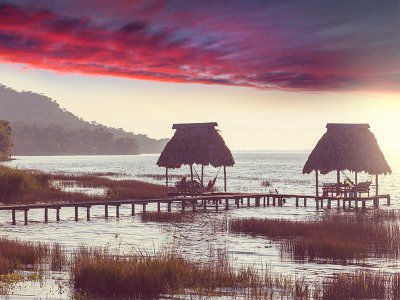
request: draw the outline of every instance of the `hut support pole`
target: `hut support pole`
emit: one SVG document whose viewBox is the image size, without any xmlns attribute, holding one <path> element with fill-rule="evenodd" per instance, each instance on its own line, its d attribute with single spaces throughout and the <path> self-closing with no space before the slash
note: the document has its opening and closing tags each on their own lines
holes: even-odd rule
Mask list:
<svg viewBox="0 0 400 300">
<path fill-rule="evenodd" d="M 168 180 L 169 182 L 168 177 L 168 169 L 166 166 L 166 192 L 168 195 Z"/>
<path fill-rule="evenodd" d="M 341 181 L 340 172 L 341 171 L 337 170 L 337 180 L 336 193 L 337 197 L 340 193 L 340 183 Z"/>
<path fill-rule="evenodd" d="M 317 170 L 315 170 L 316 174 L 315 172 L 316 176 L 316 208 L 319 209 L 319 171 Z"/>
<path fill-rule="evenodd" d="M 355 200 L 355 207 L 357 210 L 358 206 L 358 191 L 357 187 L 358 183 L 358 172 L 355 172 L 355 192 L 354 196 Z"/>
<path fill-rule="evenodd" d="M 224 192 L 228 191 L 227 190 L 227 186 L 226 173 L 226 166 L 224 166 Z"/>
<path fill-rule="evenodd" d="M 204 187 L 204 179 L 203 181 L 204 175 L 204 167 L 202 164 L 201 173 L 201 186 Z"/>
<path fill-rule="evenodd" d="M 375 181 L 376 187 L 375 185 L 376 191 L 376 197 L 378 197 L 379 193 L 379 177 L 378 179 L 379 175 L 377 173 L 376 175 Z"/>
<path fill-rule="evenodd" d="M 190 169 L 191 181 L 193 181 L 193 166 L 194 165 L 190 164 Z"/>
</svg>

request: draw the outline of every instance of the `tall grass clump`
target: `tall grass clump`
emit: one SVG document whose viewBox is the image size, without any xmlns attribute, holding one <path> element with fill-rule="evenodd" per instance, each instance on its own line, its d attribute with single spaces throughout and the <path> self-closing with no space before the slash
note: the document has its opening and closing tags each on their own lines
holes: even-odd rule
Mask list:
<svg viewBox="0 0 400 300">
<path fill-rule="evenodd" d="M 0 238 L 0 274 L 5 274 L 12 273 L 15 269 L 29 266 L 30 267 L 34 267 L 39 265 L 44 262 L 48 254 L 48 248 L 46 245 L 39 243 L 26 242 L 14 240 L 4 239 L 6 238 Z"/>
<path fill-rule="evenodd" d="M 372 214 L 342 215 L 328 215 L 319 220 L 305 221 L 296 221 L 276 219 L 258 219 L 254 218 L 240 219 L 233 219 L 230 223 L 230 230 L 233 232 L 264 236 L 278 241 L 280 245 L 282 255 L 297 260 L 303 260 L 312 261 L 320 259 L 346 262 L 352 260 L 361 260 L 368 257 L 387 258 L 391 258 L 398 259 L 400 251 L 400 230 L 398 220 L 391 213 L 386 220 L 383 214 L 374 213 Z"/>
<path fill-rule="evenodd" d="M 111 179 L 89 174 L 85 174 L 81 175 L 77 174 L 54 174 L 52 178 L 61 182 L 61 184 L 65 183 L 70 186 L 72 181 L 73 186 L 92 188 L 105 188 L 107 191 L 105 199 L 115 200 L 128 199 L 138 199 L 161 198 L 165 198 L 167 195 L 165 187 L 162 185 L 149 183 L 136 180 L 111 180 Z"/>
<path fill-rule="evenodd" d="M 38 191 L 50 188 L 51 182 L 51 176 L 48 174 L 29 170 L 15 169 L 3 166 L 0 166 L 0 199 L 3 200 L 8 197 L 13 196 L 17 194 Z"/>
<path fill-rule="evenodd" d="M 223 295 L 233 297 L 239 295 L 248 299 L 265 299 L 277 295 L 305 295 L 309 289 L 304 281 L 296 284 L 292 278 L 278 275 L 274 275 L 267 270 L 263 272 L 249 267 L 243 267 L 238 270 L 233 269 L 226 254 L 214 260 L 205 261 L 190 261 L 173 252 L 166 253 L 164 252 L 151 255 L 141 253 L 127 256 L 112 255 L 105 250 L 97 250 L 81 248 L 74 257 L 71 269 L 71 283 L 75 291 L 80 295 L 88 297 L 110 297 L 119 298 L 123 297 L 151 299 L 155 299 L 161 296 L 188 295 L 199 297 L 208 297 L 212 295 Z"/>
<path fill-rule="evenodd" d="M 151 222 L 170 223 L 175 223 L 192 222 L 194 219 L 194 214 L 190 213 L 174 212 L 147 212 L 140 215 L 141 217 L 141 221 L 144 222 Z"/>
<path fill-rule="evenodd" d="M 337 274 L 332 278 L 325 279 L 323 283 L 322 295 L 322 299 L 328 300 L 341 299 L 398 299 L 399 293 L 398 284 L 396 287 L 396 279 L 398 280 L 400 273 L 392 274 L 385 274 L 381 272 L 365 271 L 359 271 L 352 274 L 344 273 Z"/>
</svg>

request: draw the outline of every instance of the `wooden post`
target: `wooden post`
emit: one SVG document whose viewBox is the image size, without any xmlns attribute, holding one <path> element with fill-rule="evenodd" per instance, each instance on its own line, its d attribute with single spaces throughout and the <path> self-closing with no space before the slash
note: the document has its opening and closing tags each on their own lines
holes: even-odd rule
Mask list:
<svg viewBox="0 0 400 300">
<path fill-rule="evenodd" d="M 166 166 L 166 192 L 168 195 L 168 180 L 169 182 L 168 177 L 168 169 Z"/>
<path fill-rule="evenodd" d="M 75 221 L 78 221 L 78 206 L 75 206 Z"/>
<path fill-rule="evenodd" d="M 143 203 L 143 209 L 142 213 L 146 213 L 146 207 L 147 203 Z"/>
<path fill-rule="evenodd" d="M 225 199 L 225 209 L 228 210 L 229 210 L 229 199 Z"/>
<path fill-rule="evenodd" d="M 135 204 L 132 204 L 131 209 L 131 215 L 134 216 L 135 214 Z"/>
<path fill-rule="evenodd" d="M 157 202 L 157 207 L 159 213 L 161 211 L 161 207 L 160 202 Z"/>
<path fill-rule="evenodd" d="M 24 225 L 27 225 L 28 223 L 28 209 L 25 209 L 24 212 Z"/>
<path fill-rule="evenodd" d="M 191 181 L 193 181 L 193 167 L 191 163 L 190 165 L 190 169 Z"/>
<path fill-rule="evenodd" d="M 192 211 L 195 212 L 196 211 L 197 201 L 198 200 L 196 200 L 192 202 Z"/>
<path fill-rule="evenodd" d="M 215 200 L 216 209 L 217 213 L 219 209 L 219 203 L 218 198 L 216 202 Z"/>
<path fill-rule="evenodd" d="M 299 199 L 300 198 L 296 197 L 296 207 L 300 206 L 299 205 Z"/>
<path fill-rule="evenodd" d="M 116 204 L 115 208 L 116 206 L 116 218 L 119 218 L 120 216 L 120 212 L 119 207 L 120 209 L 120 204 Z"/>
<path fill-rule="evenodd" d="M 240 199 L 235 199 L 236 201 L 236 205 L 238 209 L 240 206 Z"/>
<path fill-rule="evenodd" d="M 316 174 L 315 172 L 316 176 L 316 197 L 318 200 L 319 194 L 319 171 L 317 170 L 315 170 Z"/>
<path fill-rule="evenodd" d="M 167 207 L 168 212 L 171 212 L 171 208 L 172 202 L 168 202 L 167 206 L 168 208 Z"/>
<path fill-rule="evenodd" d="M 315 170 L 316 178 L 316 208 L 319 209 L 319 177 L 318 179 L 319 171 L 317 170 Z"/>
<path fill-rule="evenodd" d="M 340 193 L 340 185 L 341 181 L 340 172 L 341 171 L 337 170 L 337 182 L 336 193 L 337 197 Z"/>
<path fill-rule="evenodd" d="M 109 216 L 108 209 L 108 205 L 105 205 L 105 218 L 108 218 Z"/>
<path fill-rule="evenodd" d="M 376 187 L 375 185 L 376 191 L 376 197 L 378 197 L 379 193 L 379 177 L 378 179 L 379 175 L 377 173 L 376 175 L 375 181 Z"/>
<path fill-rule="evenodd" d="M 45 223 L 48 223 L 48 209 L 46 206 L 44 214 Z"/>
<path fill-rule="evenodd" d="M 358 187 L 357 189 L 358 181 L 358 172 L 355 172 L 355 196 L 354 194 L 355 202 L 355 207 L 357 210 L 358 206 Z"/>
<path fill-rule="evenodd" d="M 90 206 L 88 206 L 86 207 L 87 211 L 87 221 L 90 221 Z"/>
<path fill-rule="evenodd" d="M 58 223 L 60 220 L 60 207 L 57 207 L 56 210 L 56 219 Z"/>
<path fill-rule="evenodd" d="M 270 206 L 270 196 L 267 196 L 267 206 Z"/>
<path fill-rule="evenodd" d="M 247 205 L 249 208 L 250 204 L 250 198 L 248 196 L 247 201 Z"/>
<path fill-rule="evenodd" d="M 305 196 L 304 199 L 303 204 L 305 208 L 307 205 L 307 199 Z"/>
<path fill-rule="evenodd" d="M 12 225 L 16 225 L 16 212 L 13 208 L 12 213 Z"/>
<path fill-rule="evenodd" d="M 202 164 L 201 171 L 201 186 L 204 187 L 204 179 L 203 181 L 204 177 L 204 167 Z"/>
<path fill-rule="evenodd" d="M 224 192 L 227 192 L 227 187 L 226 172 L 226 166 L 224 166 Z"/>
<path fill-rule="evenodd" d="M 207 200 L 203 200 L 204 211 L 205 210 L 207 209 Z"/>
</svg>

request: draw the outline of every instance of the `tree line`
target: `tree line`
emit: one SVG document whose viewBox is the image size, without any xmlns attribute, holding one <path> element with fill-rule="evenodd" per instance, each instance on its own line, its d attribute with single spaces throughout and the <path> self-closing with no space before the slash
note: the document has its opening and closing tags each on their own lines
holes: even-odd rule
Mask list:
<svg viewBox="0 0 400 300">
<path fill-rule="evenodd" d="M 96 155 L 119 154 L 139 154 L 139 148 L 135 139 L 127 137 L 115 138 L 114 134 L 101 128 L 91 129 L 87 128 L 75 129 L 66 129 L 62 126 L 56 125 L 42 126 L 18 122 L 12 124 L 12 136 L 14 145 L 13 154 L 16 155 Z"/>
</svg>

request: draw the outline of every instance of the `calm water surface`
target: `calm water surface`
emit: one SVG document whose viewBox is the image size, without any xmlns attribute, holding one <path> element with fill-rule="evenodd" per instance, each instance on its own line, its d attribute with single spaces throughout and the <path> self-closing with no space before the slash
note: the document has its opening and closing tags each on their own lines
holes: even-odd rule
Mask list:
<svg viewBox="0 0 400 300">
<path fill-rule="evenodd" d="M 117 220 L 111 217 L 107 220 L 104 219 L 104 207 L 93 207 L 91 213 L 92 219 L 89 223 L 85 219 L 85 212 L 81 211 L 82 220 L 75 222 L 73 209 L 65 208 L 61 209 L 61 222 L 55 222 L 54 212 L 50 211 L 49 224 L 43 224 L 43 210 L 30 210 L 30 222 L 28 226 L 13 226 L 10 222 L 11 217 L 8 212 L 0 212 L 0 236 L 35 241 L 61 243 L 72 249 L 80 245 L 105 246 L 116 252 L 127 253 L 140 250 L 150 252 L 167 247 L 175 247 L 192 260 L 204 259 L 219 251 L 227 251 L 235 265 L 252 264 L 258 266 L 269 264 L 273 270 L 283 273 L 294 274 L 312 279 L 326 277 L 340 271 L 351 271 L 362 268 L 379 269 L 390 272 L 398 271 L 400 264 L 397 260 L 370 259 L 360 264 L 345 265 L 324 263 L 297 263 L 281 258 L 278 245 L 264 238 L 232 234 L 225 229 L 230 218 L 242 217 L 298 219 L 313 218 L 324 212 L 316 212 L 314 205 L 296 208 L 290 200 L 283 207 L 249 208 L 232 209 L 228 211 L 197 213 L 193 223 L 168 224 L 142 223 L 139 214 L 131 218 L 129 206 L 122 206 L 120 210 L 121 217 Z M 234 152 L 236 166 L 227 169 L 228 191 L 255 192 L 264 192 L 276 188 L 281 193 L 313 194 L 315 190 L 314 175 L 302 175 L 302 169 L 309 153 L 301 152 Z M 15 167 L 41 170 L 51 172 L 68 172 L 72 173 L 91 172 L 110 172 L 123 173 L 125 177 L 163 184 L 163 181 L 139 176 L 145 174 L 164 174 L 164 169 L 156 166 L 158 155 L 141 155 L 139 156 L 73 156 L 19 157 L 5 164 Z M 400 153 L 387 153 L 386 157 L 394 173 L 380 178 L 380 193 L 389 193 L 392 197 L 392 206 L 388 208 L 382 205 L 381 209 L 400 209 Z M 64 287 L 59 295 L 60 286 L 66 285 L 64 281 L 56 279 L 60 274 L 40 287 L 36 284 L 21 284 L 16 290 L 17 298 L 32 295 L 39 297 L 68 297 L 68 289 Z M 219 170 L 208 166 L 205 170 L 207 180 L 213 179 Z M 321 182 L 335 182 L 336 174 L 321 176 Z M 171 170 L 170 174 L 188 174 L 188 168 L 177 170 Z M 218 176 L 217 185 L 221 189 L 223 185 L 222 169 Z M 261 185 L 262 180 L 268 180 L 272 187 L 265 187 Z M 370 179 L 369 175 L 361 174 L 359 181 Z M 150 204 L 147 210 L 156 210 L 156 205 Z M 346 172 L 347 176 L 353 178 L 353 174 Z M 110 207 L 110 217 L 114 213 Z M 22 215 L 16 216 L 22 221 Z"/>
</svg>

